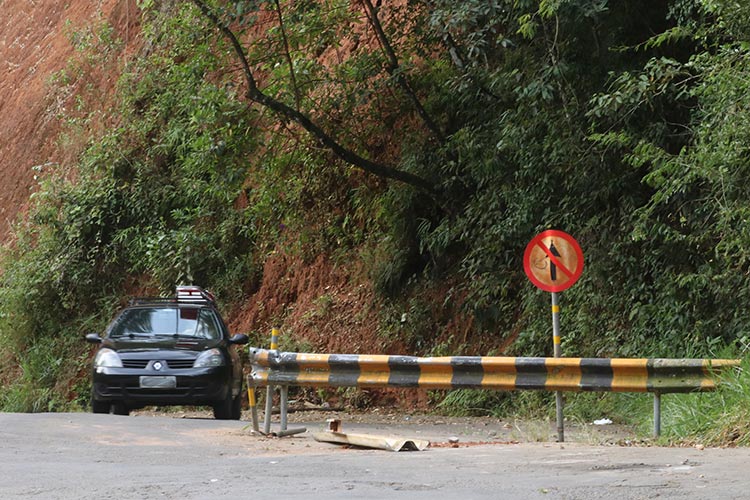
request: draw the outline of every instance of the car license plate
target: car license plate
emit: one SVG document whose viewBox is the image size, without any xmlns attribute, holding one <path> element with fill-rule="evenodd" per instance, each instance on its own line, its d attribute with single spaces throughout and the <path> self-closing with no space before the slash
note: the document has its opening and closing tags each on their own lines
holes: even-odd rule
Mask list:
<svg viewBox="0 0 750 500">
<path fill-rule="evenodd" d="M 140 376 L 140 388 L 159 389 L 165 389 L 176 388 L 176 376 Z"/>
</svg>

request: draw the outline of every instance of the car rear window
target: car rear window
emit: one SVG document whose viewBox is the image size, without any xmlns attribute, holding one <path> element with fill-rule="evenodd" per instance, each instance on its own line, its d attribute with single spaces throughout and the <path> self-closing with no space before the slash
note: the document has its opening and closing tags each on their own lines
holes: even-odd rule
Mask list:
<svg viewBox="0 0 750 500">
<path fill-rule="evenodd" d="M 127 309 L 113 322 L 109 334 L 111 338 L 124 337 L 143 337 L 173 335 L 210 339 L 221 339 L 221 333 L 214 311 L 203 308 L 182 309 L 178 308 L 155 308 L 141 308 Z"/>
</svg>

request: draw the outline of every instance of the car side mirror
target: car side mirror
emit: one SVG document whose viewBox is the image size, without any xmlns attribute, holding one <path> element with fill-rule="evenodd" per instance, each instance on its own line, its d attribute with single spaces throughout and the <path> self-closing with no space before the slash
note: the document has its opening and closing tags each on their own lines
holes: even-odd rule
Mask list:
<svg viewBox="0 0 750 500">
<path fill-rule="evenodd" d="M 85 336 L 85 338 L 86 342 L 94 344 L 98 344 L 102 342 L 102 338 L 96 333 L 90 333 Z"/>
<path fill-rule="evenodd" d="M 245 334 L 235 334 L 229 339 L 229 343 L 231 344 L 242 345 L 247 344 L 249 341 L 249 337 Z"/>
</svg>

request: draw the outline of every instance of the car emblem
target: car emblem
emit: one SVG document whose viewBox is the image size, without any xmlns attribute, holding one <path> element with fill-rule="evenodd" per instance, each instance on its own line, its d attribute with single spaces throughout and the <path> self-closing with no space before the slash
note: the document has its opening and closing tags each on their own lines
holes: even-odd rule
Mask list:
<svg viewBox="0 0 750 500">
<path fill-rule="evenodd" d="M 163 364 L 159 361 L 158 361 L 153 364 L 153 366 L 154 370 L 159 371 L 163 368 Z"/>
</svg>

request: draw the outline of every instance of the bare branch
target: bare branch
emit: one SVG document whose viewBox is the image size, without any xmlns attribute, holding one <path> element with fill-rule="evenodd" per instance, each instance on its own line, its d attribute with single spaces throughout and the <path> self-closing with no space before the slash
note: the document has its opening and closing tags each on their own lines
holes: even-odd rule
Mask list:
<svg viewBox="0 0 750 500">
<path fill-rule="evenodd" d="M 388 60 L 387 72 L 394 77 L 411 101 L 417 112 L 434 136 L 443 144 L 446 140 L 444 134 L 427 112 L 416 94 L 410 84 L 404 73 L 400 71 L 400 64 L 393 48 L 384 31 L 379 19 L 377 11 L 370 0 L 361 0 L 368 20 L 375 32 L 381 46 Z"/>
<path fill-rule="evenodd" d="M 290 83 L 294 92 L 296 108 L 297 110 L 301 110 L 301 96 L 297 84 L 295 71 L 285 26 L 283 21 L 283 17 L 281 7 L 279 0 L 274 0 L 278 17 L 278 21 L 284 47 L 285 54 L 289 68 L 290 76 Z"/>
<path fill-rule="evenodd" d="M 319 143 L 332 152 L 339 158 L 348 163 L 367 172 L 380 177 L 396 180 L 418 188 L 429 193 L 435 198 L 438 194 L 438 189 L 433 183 L 417 175 L 375 162 L 361 156 L 341 144 L 304 114 L 280 101 L 262 92 L 259 88 L 247 60 L 244 49 L 233 31 L 219 19 L 217 15 L 201 0 L 192 0 L 202 13 L 223 35 L 230 43 L 236 56 L 240 62 L 248 88 L 246 95 L 248 99 L 269 109 L 285 119 L 290 120 L 298 124 L 317 139 Z"/>
</svg>

